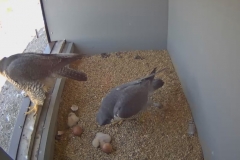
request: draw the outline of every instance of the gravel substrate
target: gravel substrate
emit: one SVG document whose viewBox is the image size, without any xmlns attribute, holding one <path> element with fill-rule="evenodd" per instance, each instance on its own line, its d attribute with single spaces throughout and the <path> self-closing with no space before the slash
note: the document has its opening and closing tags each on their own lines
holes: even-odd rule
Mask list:
<svg viewBox="0 0 240 160">
<path fill-rule="evenodd" d="M 21 94 L 21 90 L 17 90 L 14 86 L 7 81 L 6 81 L 4 85 L 1 90 L 0 97 L 0 112 L 1 116 L 0 121 L 0 146 L 6 151 L 8 150 L 9 144 L 13 131 L 14 127 L 20 108 L 21 102 L 22 104 L 23 97 Z M 33 39 L 28 45 L 24 51 L 25 52 L 37 52 L 42 53 L 44 50 L 48 42 L 47 41 L 45 30 L 44 28 L 43 28 L 39 30 L 39 38 L 33 37 Z"/>
<path fill-rule="evenodd" d="M 72 64 L 72 67 L 88 74 L 88 81 L 82 82 L 67 79 L 65 85 L 58 115 L 58 122 L 57 126 L 59 131 L 67 131 L 59 139 L 55 141 L 55 151 L 54 160 L 63 160 L 67 159 L 72 160 L 80 159 L 85 160 L 127 160 L 131 159 L 140 160 L 173 160 L 177 159 L 190 160 L 198 160 L 203 159 L 201 149 L 197 135 L 190 137 L 187 135 L 188 123 L 191 118 L 191 112 L 187 102 L 167 51 L 134 51 L 130 52 L 125 52 L 111 53 L 109 57 L 107 54 L 94 56 L 82 59 Z M 148 75 L 155 66 L 158 70 L 167 67 L 171 70 L 155 77 L 161 77 L 166 84 L 153 95 L 154 102 L 159 102 L 163 104 L 163 108 L 150 107 L 135 120 L 124 121 L 121 125 L 99 127 L 96 122 L 96 116 L 101 100 L 108 92 L 112 88 L 123 83 Z M 80 117 L 79 125 L 83 128 L 84 131 L 80 138 L 71 136 L 71 129 L 68 129 L 67 124 L 68 114 L 71 110 L 70 107 L 74 104 L 80 107 L 75 114 Z M 98 148 L 92 147 L 92 142 L 97 132 L 102 132 L 108 134 L 112 137 L 112 145 L 115 151 L 107 155 Z"/>
</svg>

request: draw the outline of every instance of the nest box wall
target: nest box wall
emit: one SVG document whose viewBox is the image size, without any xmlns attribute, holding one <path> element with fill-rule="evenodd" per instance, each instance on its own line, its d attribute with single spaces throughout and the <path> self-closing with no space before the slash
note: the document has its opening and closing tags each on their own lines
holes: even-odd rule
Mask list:
<svg viewBox="0 0 240 160">
<path fill-rule="evenodd" d="M 75 48 L 77 52 L 81 52 L 89 54 L 96 54 L 105 52 L 124 51 L 134 50 L 165 49 L 167 48 L 168 10 L 168 0 L 123 0 L 119 1 L 99 0 L 72 0 L 68 1 L 62 0 L 42 0 L 43 9 L 44 9 L 45 18 L 51 41 L 54 41 L 66 39 L 66 40 L 74 43 L 76 48 Z"/>
<path fill-rule="evenodd" d="M 240 44 L 240 0 L 169 0 L 168 50 L 180 79 L 192 111 L 197 128 L 205 159 L 208 160 L 235 160 L 240 159 L 240 128 L 239 124 L 240 120 Z"/>
</svg>

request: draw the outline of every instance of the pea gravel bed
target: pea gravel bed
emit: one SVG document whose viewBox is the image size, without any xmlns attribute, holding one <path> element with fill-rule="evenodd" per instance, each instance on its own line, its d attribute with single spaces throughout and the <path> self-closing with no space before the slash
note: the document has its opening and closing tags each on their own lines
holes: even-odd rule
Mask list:
<svg viewBox="0 0 240 160">
<path fill-rule="evenodd" d="M 96 55 L 79 60 L 70 65 L 72 67 L 88 74 L 88 81 L 82 82 L 67 79 L 65 84 L 59 111 L 58 116 L 57 127 L 59 131 L 66 131 L 59 139 L 55 140 L 55 145 L 54 160 L 60 160 L 128 160 L 132 159 L 137 160 L 173 160 L 177 159 L 190 160 L 199 160 L 203 159 L 202 153 L 197 134 L 191 137 L 187 135 L 188 123 L 192 117 L 190 109 L 182 90 L 179 80 L 172 64 L 171 60 L 167 51 L 156 51 L 149 50 L 143 51 L 120 52 L 102 55 Z M 165 83 L 163 87 L 155 92 L 153 96 L 153 100 L 162 104 L 164 108 L 150 107 L 135 120 L 124 121 L 121 125 L 107 126 L 98 126 L 96 120 L 96 114 L 99 108 L 100 103 L 102 99 L 108 92 L 112 88 L 123 83 L 148 75 L 155 66 L 158 70 L 167 67 L 171 69 L 156 76 L 162 78 Z M 112 138 L 111 143 L 115 152 L 108 154 L 103 152 L 98 148 L 92 147 L 92 142 L 97 132 L 101 132 L 109 134 Z M 72 136 L 71 131 L 67 125 L 68 115 L 71 111 L 70 107 L 74 104 L 80 107 L 76 114 L 80 119 L 79 124 L 84 130 L 83 134 L 79 137 Z"/>
</svg>

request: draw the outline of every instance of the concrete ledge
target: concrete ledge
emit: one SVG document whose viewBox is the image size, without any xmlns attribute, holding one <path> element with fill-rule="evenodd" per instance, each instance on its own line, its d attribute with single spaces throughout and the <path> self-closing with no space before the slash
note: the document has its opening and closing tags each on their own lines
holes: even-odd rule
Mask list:
<svg viewBox="0 0 240 160">
<path fill-rule="evenodd" d="M 57 133 L 57 118 L 60 102 L 61 97 L 65 82 L 66 78 L 58 78 L 56 81 L 49 106 L 49 107 L 46 118 L 45 125 L 44 124 L 45 127 L 42 134 L 42 138 L 39 150 L 38 158 L 36 159 L 41 160 L 48 160 L 53 159 L 54 153 L 54 146 L 55 136 Z M 69 53 L 73 52 L 73 43 L 66 43 L 63 49 L 62 53 Z"/>
</svg>

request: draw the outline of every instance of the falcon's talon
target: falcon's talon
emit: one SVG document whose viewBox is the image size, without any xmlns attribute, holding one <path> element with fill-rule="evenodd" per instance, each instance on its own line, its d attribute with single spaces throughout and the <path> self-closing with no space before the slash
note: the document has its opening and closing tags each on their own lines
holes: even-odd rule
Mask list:
<svg viewBox="0 0 240 160">
<path fill-rule="evenodd" d="M 120 126 L 123 122 L 123 120 L 120 120 L 118 123 Z"/>
<path fill-rule="evenodd" d="M 34 105 L 31 110 L 30 110 L 27 112 L 25 112 L 25 115 L 29 114 L 33 112 L 34 112 L 34 115 L 36 115 L 38 109 L 38 105 Z M 31 108 L 30 106 L 29 109 Z"/>
<path fill-rule="evenodd" d="M 125 119 L 122 119 L 118 117 L 116 118 L 118 119 L 112 119 L 110 124 L 113 125 L 117 125 L 115 124 L 121 125 L 124 120 Z"/>
<path fill-rule="evenodd" d="M 113 125 L 111 126 L 116 125 L 120 122 L 114 122 L 110 124 Z"/>
<path fill-rule="evenodd" d="M 48 88 L 47 87 L 43 87 L 43 89 L 45 93 L 48 92 Z"/>
<path fill-rule="evenodd" d="M 52 87 L 46 86 L 44 86 L 43 89 L 45 93 L 49 92 L 51 88 Z"/>
</svg>

